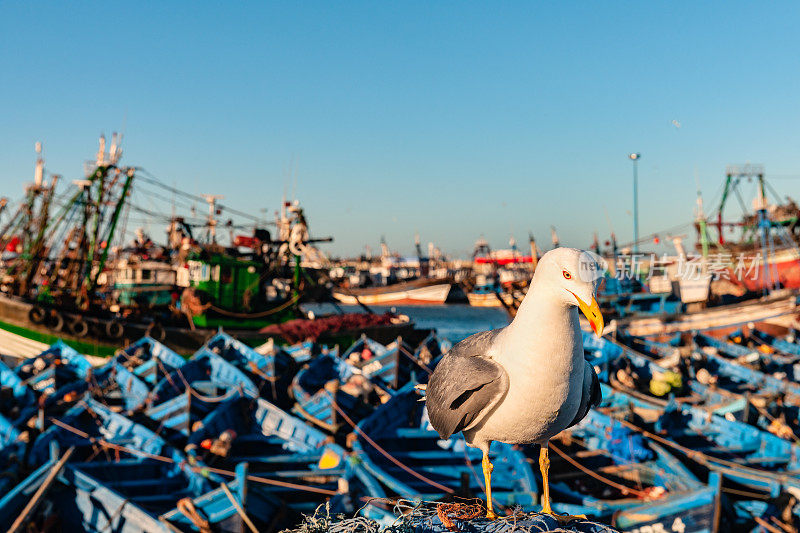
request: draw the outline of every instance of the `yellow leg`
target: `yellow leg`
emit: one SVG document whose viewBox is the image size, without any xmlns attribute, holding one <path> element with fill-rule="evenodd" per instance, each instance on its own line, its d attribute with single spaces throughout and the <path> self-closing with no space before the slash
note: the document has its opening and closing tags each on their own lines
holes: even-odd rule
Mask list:
<svg viewBox="0 0 800 533">
<path fill-rule="evenodd" d="M 539 461 L 540 470 L 542 475 L 543 485 L 542 505 L 543 505 L 542 513 L 553 514 L 550 504 L 549 491 L 549 481 L 548 474 L 550 463 L 548 453 L 548 444 L 546 443 L 541 446 Z"/>
<path fill-rule="evenodd" d="M 497 516 L 493 510 L 493 506 L 491 492 L 491 474 L 494 466 L 490 463 L 488 455 L 488 450 L 484 450 L 483 453 L 482 467 L 484 475 L 487 501 L 487 519 L 494 520 Z"/>
<path fill-rule="evenodd" d="M 574 520 L 586 519 L 586 515 L 564 515 L 554 514 L 550 505 L 549 484 L 549 478 L 548 474 L 550 464 L 548 451 L 548 443 L 541 445 L 539 464 L 543 480 L 542 497 L 542 513 L 552 515 L 560 524 L 565 524 Z"/>
</svg>

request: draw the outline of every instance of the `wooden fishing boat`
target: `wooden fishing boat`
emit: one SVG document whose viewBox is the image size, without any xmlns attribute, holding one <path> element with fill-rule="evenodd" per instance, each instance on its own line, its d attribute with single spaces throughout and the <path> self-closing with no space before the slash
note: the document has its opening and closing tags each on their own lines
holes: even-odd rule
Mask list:
<svg viewBox="0 0 800 533">
<path fill-rule="evenodd" d="M 195 423 L 202 421 L 221 401 L 238 393 L 254 398 L 258 396 L 258 390 L 254 383 L 240 370 L 215 353 L 204 348 L 182 366 L 164 377 L 153 389 L 149 397 L 149 405 L 143 415 L 162 427 L 181 433 L 185 436 L 189 435 Z"/>
<path fill-rule="evenodd" d="M 798 397 L 792 391 L 795 385 L 732 363 L 712 354 L 695 352 L 685 357 L 676 348 L 644 339 L 625 339 L 629 343 L 634 342 L 666 357 L 656 362 L 652 355 L 636 352 L 631 348 L 602 339 L 594 339 L 587 335 L 584 341 L 589 349 L 597 355 L 592 361 L 601 380 L 611 385 L 614 389 L 655 405 L 666 406 L 673 402 L 691 405 L 706 412 L 724 416 L 729 420 L 742 422 L 794 443 L 799 443 L 800 425 L 797 421 Z M 634 382 L 626 384 L 614 376 L 620 365 L 628 377 L 621 379 Z M 671 371 L 661 366 L 664 360 L 681 367 Z M 694 378 L 704 372 L 703 383 Z M 709 342 L 722 343 L 716 339 L 708 338 Z M 662 379 L 671 372 L 673 379 Z M 590 349 L 599 345 L 604 349 Z"/>
<path fill-rule="evenodd" d="M 704 349 L 711 348 L 719 355 L 741 365 L 758 370 L 776 376 L 788 377 L 796 382 L 800 376 L 795 366 L 798 362 L 798 356 L 786 355 L 775 352 L 770 353 L 761 349 L 757 349 L 737 343 L 715 338 L 702 333 L 694 334 L 693 339 L 696 345 Z M 730 337 L 742 339 L 741 333 L 734 332 Z"/>
<path fill-rule="evenodd" d="M 681 301 L 671 297 L 671 294 L 661 293 L 636 292 L 634 293 L 610 294 L 598 295 L 597 301 L 603 311 L 609 315 L 620 318 L 633 317 L 645 317 L 657 315 L 673 315 L 683 310 L 683 305 Z"/>
<path fill-rule="evenodd" d="M 648 442 L 605 414 L 592 410 L 580 424 L 563 433 L 557 440 L 551 441 L 551 471 L 550 482 L 554 510 L 575 515 L 582 514 L 594 519 L 609 523 L 623 531 L 662 531 L 709 532 L 717 530 L 720 513 L 720 479 L 718 474 L 712 474 L 706 484 L 699 481 L 695 475 L 663 447 L 653 442 Z M 525 450 L 529 457 L 538 457 L 538 448 L 529 447 Z"/>
<path fill-rule="evenodd" d="M 467 298 L 470 305 L 476 307 L 505 307 L 514 306 L 514 295 L 506 291 L 499 279 L 493 278 L 483 275 L 476 276 L 474 287 L 468 287 L 467 294 Z"/>
<path fill-rule="evenodd" d="M 514 305 L 514 298 L 509 294 L 492 290 L 483 290 L 476 288 L 477 289 L 467 293 L 468 304 L 474 307 L 502 307 Z"/>
<path fill-rule="evenodd" d="M 717 414 L 739 413 L 747 408 L 747 400 L 739 394 L 722 389 L 713 389 L 691 378 L 680 358 L 670 362 L 670 368 L 663 366 L 661 362 L 624 344 L 604 338 L 597 338 L 593 333 L 583 332 L 583 345 L 586 356 L 596 370 L 601 381 L 620 391 L 658 405 L 666 405 L 671 400 L 696 406 Z"/>
<path fill-rule="evenodd" d="M 717 330 L 721 334 L 732 331 L 750 322 L 757 323 L 766 322 L 776 324 L 790 325 L 797 311 L 798 295 L 784 291 L 776 291 L 773 295 L 755 300 L 734 304 L 710 308 L 699 312 L 644 318 L 625 318 L 613 321 L 607 332 L 616 330 L 632 336 L 642 337 L 649 336 L 669 335 L 679 332 L 687 332 L 701 330 Z"/>
<path fill-rule="evenodd" d="M 79 311 L 72 313 L 62 310 L 56 310 L 15 297 L 0 294 L 0 329 L 13 333 L 30 340 L 51 344 L 59 340 L 64 342 L 83 353 L 98 356 L 111 356 L 131 340 L 147 336 L 153 337 L 181 353 L 190 353 L 198 348 L 219 329 L 215 326 L 191 328 L 185 325 L 185 317 L 181 324 L 171 320 L 169 313 L 163 316 L 155 314 L 145 321 L 128 320 L 123 323 L 111 315 L 104 317 L 84 317 L 81 323 L 86 329 L 77 330 L 80 334 L 73 333 L 64 326 L 56 327 L 68 320 L 74 321 Z M 239 337 L 254 343 L 263 342 L 267 337 L 258 331 L 267 324 L 273 322 L 262 321 L 256 327 L 239 329 L 234 325 L 229 331 Z M 106 329 L 117 328 L 120 324 L 124 328 L 124 335 L 118 338 L 110 337 L 105 333 Z M 287 320 L 296 316 L 295 314 L 283 314 L 280 320 Z M 52 318 L 54 311 L 59 318 Z"/>
<path fill-rule="evenodd" d="M 46 395 L 43 407 L 46 409 L 64 400 L 68 403 L 77 399 L 89 389 L 93 389 L 95 394 L 102 394 L 107 402 L 115 404 L 128 411 L 133 411 L 143 406 L 147 398 L 148 388 L 143 381 L 123 366 L 113 361 L 99 368 L 93 367 L 89 360 L 64 343 L 59 341 L 37 356 L 21 362 L 14 370 L 18 377 L 39 396 Z"/>
<path fill-rule="evenodd" d="M 367 379 L 385 389 L 396 390 L 410 381 L 418 382 L 422 373 L 430 374 L 431 370 L 422 360 L 418 359 L 414 349 L 407 344 L 399 337 L 393 342 L 388 345 L 383 345 L 363 335 L 341 357 L 360 371 L 361 375 Z M 425 344 L 430 351 L 432 345 Z"/>
<path fill-rule="evenodd" d="M 482 454 L 479 450 L 467 447 L 460 433 L 443 442 L 429 424 L 425 407 L 413 385 L 409 383 L 370 416 L 359 423 L 353 449 L 366 470 L 378 480 L 390 496 L 429 501 L 451 500 L 456 497 L 472 498 L 477 497 L 483 498 L 483 484 L 480 478 Z M 530 466 L 522 452 L 507 444 L 497 442 L 492 445 L 490 457 L 494 467 L 492 478 L 492 497 L 501 506 L 519 506 L 533 511 L 537 504 L 537 484 Z M 383 514 L 387 520 L 394 520 L 394 515 L 376 506 L 374 514 Z"/>
<path fill-rule="evenodd" d="M 452 342 L 446 339 L 438 337 L 436 332 L 432 332 L 421 341 L 414 352 L 414 360 L 423 365 L 432 371 L 442 356 L 448 352 L 452 347 Z M 422 374 L 421 379 L 417 381 L 427 383 L 427 378 Z"/>
<path fill-rule="evenodd" d="M 0 499 L 0 529 L 10 531 L 15 521 L 19 519 L 26 505 L 31 502 L 37 493 L 48 488 L 43 484 L 47 483 L 52 473 L 63 466 L 60 460 L 58 446 L 52 446 L 50 459 L 32 472 L 14 486 L 15 474 L 7 469 L 3 473 L 3 479 L 0 483 L 0 491 L 3 495 Z M 30 523 L 30 518 L 23 517 L 23 524 Z M 1 452 L 0 452 L 0 460 L 6 459 Z"/>
<path fill-rule="evenodd" d="M 23 381 L 13 370 L 0 361 L 0 415 L 10 421 L 13 426 L 18 427 L 26 422 L 32 416 L 36 413 L 36 396 L 31 388 L 26 385 Z"/>
<path fill-rule="evenodd" d="M 245 393 L 254 397 L 258 397 L 258 390 L 254 383 L 240 370 L 219 355 L 207 349 L 201 349 L 184 364 L 165 377 L 154 387 L 150 397 L 151 404 L 156 405 L 184 393 L 189 389 L 197 389 L 210 396 L 218 396 L 232 389 L 240 389 Z"/>
<path fill-rule="evenodd" d="M 58 477 L 64 487 L 49 496 L 60 523 L 73 530 L 97 532 L 111 530 L 120 532 L 163 531 L 203 531 L 210 527 L 233 531 L 245 527 L 239 509 L 246 509 L 250 519 L 266 525 L 271 517 L 260 513 L 264 503 L 256 494 L 248 500 L 244 475 L 246 469 L 240 469 L 233 481 L 227 482 L 225 488 L 212 489 L 209 481 L 187 462 L 186 457 L 153 432 L 109 410 L 94 400 L 87 399 L 85 403 L 72 409 L 36 440 L 33 457 L 38 459 L 42 450 L 52 442 L 68 443 L 75 448 L 72 457 L 85 461 L 69 463 Z M 98 446 L 110 453 L 98 454 Z"/>
<path fill-rule="evenodd" d="M 21 435 L 25 430 L 16 426 L 10 421 L 0 414 L 0 475 L 0 494 L 4 494 L 12 489 L 18 482 L 22 480 L 26 470 L 25 460 L 26 458 L 27 445 L 22 442 Z"/>
<path fill-rule="evenodd" d="M 381 397 L 386 398 L 390 393 L 379 384 L 371 382 L 354 366 L 329 351 L 318 356 L 310 362 L 308 366 L 298 372 L 292 383 L 291 390 L 295 403 L 292 412 L 308 422 L 332 434 L 336 433 L 342 427 L 341 411 L 353 420 L 358 421 L 372 412 L 373 406 L 381 403 Z"/>
<path fill-rule="evenodd" d="M 146 336 L 128 346 L 119 352 L 114 358 L 117 363 L 127 368 L 152 387 L 167 374 L 184 365 L 185 359 L 156 340 Z"/>
<path fill-rule="evenodd" d="M 350 305 L 362 304 L 371 305 L 440 305 L 445 303 L 449 294 L 453 281 L 446 279 L 419 279 L 411 281 L 376 287 L 362 288 L 335 288 L 332 292 L 333 297 L 342 303 Z"/>
<path fill-rule="evenodd" d="M 312 359 L 318 353 L 317 344 L 312 341 L 305 341 L 296 343 L 291 345 L 281 346 L 277 346 L 271 340 L 268 342 L 269 348 L 258 347 L 254 349 L 263 355 L 271 355 L 280 350 L 290 355 L 298 365 L 302 365 Z M 338 356 L 338 345 L 336 348 Z"/>
<path fill-rule="evenodd" d="M 753 329 L 748 332 L 748 337 L 756 341 L 756 344 L 763 346 L 765 345 L 771 348 L 775 351 L 788 355 L 800 357 L 800 344 L 797 343 L 795 339 L 791 340 L 779 337 L 757 329 Z"/>
<path fill-rule="evenodd" d="M 282 350 L 276 350 L 264 356 L 221 330 L 220 332 L 206 342 L 205 349 L 217 354 L 225 360 L 244 372 L 256 386 L 262 397 L 281 407 L 290 407 L 292 403 L 288 389 L 297 371 L 297 363 L 291 355 Z"/>
<path fill-rule="evenodd" d="M 702 363 L 713 376 L 726 378 L 728 382 L 742 388 L 742 392 L 757 393 L 772 395 L 779 395 L 789 400 L 794 396 L 794 401 L 800 403 L 800 384 L 784 379 L 780 379 L 755 369 L 751 368 L 717 355 L 717 349 L 724 349 L 731 350 L 733 346 L 724 346 L 728 344 L 705 335 L 695 335 L 699 345 L 706 347 L 702 351 L 701 357 L 705 359 Z"/>
<path fill-rule="evenodd" d="M 199 428 L 190 435 L 186 449 L 187 456 L 201 468 L 207 467 L 213 477 L 218 469 L 232 471 L 242 464 L 247 464 L 249 473 L 264 482 L 250 483 L 250 494 L 259 493 L 267 500 L 280 502 L 283 512 L 281 518 L 284 527 L 295 526 L 301 518 L 300 513 L 311 514 L 322 503 L 329 502 L 331 511 L 354 515 L 363 504 L 362 496 L 380 494 L 380 487 L 359 462 L 350 459 L 343 448 L 331 442 L 327 435 L 260 398 L 256 399 L 237 395 L 221 404 L 205 418 Z M 275 508 L 276 516 L 281 508 Z"/>
<path fill-rule="evenodd" d="M 796 474 L 800 464 L 800 447 L 752 426 L 717 415 L 698 408 L 673 402 L 665 406 L 659 406 L 602 385 L 603 399 L 599 411 L 621 421 L 628 427 L 669 448 L 670 452 L 686 462 L 697 472 L 703 472 L 701 479 L 711 471 L 721 473 L 724 481 L 735 490 L 744 487 L 751 491 L 776 496 L 783 490 L 797 490 L 800 486 L 800 478 Z"/>
<path fill-rule="evenodd" d="M 745 352 L 744 357 L 756 356 L 758 361 L 758 353 L 741 346 L 733 345 L 703 334 L 696 334 L 694 338 L 701 350 L 694 350 L 685 357 L 688 364 L 687 371 L 692 379 L 696 378 L 698 370 L 705 369 L 709 374 L 705 381 L 711 380 L 714 386 L 738 394 L 790 397 L 796 397 L 800 402 L 800 385 L 773 376 L 719 355 L 720 351 L 727 353 L 738 353 Z M 680 356 L 677 349 L 671 346 L 646 339 L 629 339 L 629 342 L 637 342 L 660 355 L 668 357 L 674 355 Z"/>
</svg>

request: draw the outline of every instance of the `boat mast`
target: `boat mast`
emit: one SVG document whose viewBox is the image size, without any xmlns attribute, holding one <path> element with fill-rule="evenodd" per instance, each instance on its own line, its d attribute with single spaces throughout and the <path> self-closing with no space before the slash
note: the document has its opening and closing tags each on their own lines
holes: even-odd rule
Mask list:
<svg viewBox="0 0 800 533">
<path fill-rule="evenodd" d="M 31 285 L 42 261 L 45 248 L 44 244 L 49 215 L 49 208 L 60 176 L 54 174 L 48 187 L 44 182 L 44 160 L 42 154 L 42 142 L 37 142 L 35 146 L 37 158 L 33 185 L 28 188 L 29 200 L 25 213 L 29 216 L 28 225 L 30 231 L 25 231 L 25 237 L 35 233 L 33 240 L 25 243 L 25 254 L 29 259 L 20 275 L 22 281 L 19 289 L 19 293 L 26 293 Z M 41 196 L 42 200 L 39 207 L 38 215 L 34 216 L 35 202 L 36 198 Z"/>
<path fill-rule="evenodd" d="M 106 263 L 113 238 L 127 197 L 134 177 L 134 168 L 126 168 L 126 179 L 121 192 L 119 200 L 116 205 L 113 213 L 107 234 L 101 244 L 102 250 L 100 259 L 97 267 L 89 285 L 89 291 L 93 290 L 97 285 L 97 280 Z"/>
<path fill-rule="evenodd" d="M 215 217 L 217 213 L 216 201 L 225 197 L 221 195 L 214 195 L 204 194 L 203 196 L 206 200 L 209 206 L 208 225 L 208 240 L 210 244 L 216 244 L 216 229 L 217 221 Z"/>
</svg>

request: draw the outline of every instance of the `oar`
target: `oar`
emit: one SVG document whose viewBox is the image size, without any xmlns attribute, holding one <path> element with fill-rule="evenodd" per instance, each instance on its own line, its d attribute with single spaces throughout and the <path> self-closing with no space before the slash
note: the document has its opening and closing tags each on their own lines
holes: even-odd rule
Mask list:
<svg viewBox="0 0 800 533">
<path fill-rule="evenodd" d="M 23 525 L 27 520 L 28 516 L 31 514 L 64 466 L 74 451 L 74 447 L 70 447 L 59 460 L 47 476 L 28 503 L 9 529 L 7 533 L 16 533 Z"/>
</svg>

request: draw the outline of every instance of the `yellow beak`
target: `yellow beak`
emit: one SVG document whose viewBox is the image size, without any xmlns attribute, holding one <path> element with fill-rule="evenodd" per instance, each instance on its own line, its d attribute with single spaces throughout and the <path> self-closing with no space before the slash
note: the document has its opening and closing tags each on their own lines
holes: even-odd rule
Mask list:
<svg viewBox="0 0 800 533">
<path fill-rule="evenodd" d="M 601 337 L 603 332 L 604 324 L 603 318 L 599 308 L 599 306 L 594 297 L 590 298 L 592 303 L 588 304 L 571 291 L 570 292 L 575 296 L 580 310 L 586 317 L 590 324 L 592 329 L 597 336 Z"/>
</svg>

